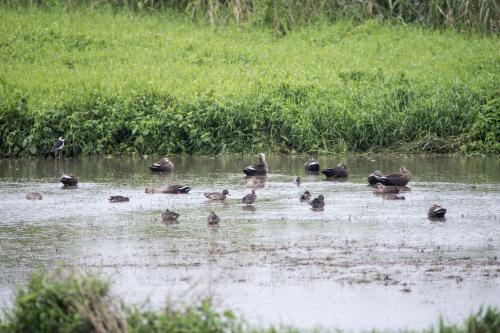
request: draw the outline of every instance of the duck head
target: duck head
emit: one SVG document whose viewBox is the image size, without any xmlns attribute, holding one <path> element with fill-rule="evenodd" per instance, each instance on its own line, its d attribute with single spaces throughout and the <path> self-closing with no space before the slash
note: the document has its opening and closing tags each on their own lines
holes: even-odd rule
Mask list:
<svg viewBox="0 0 500 333">
<path fill-rule="evenodd" d="M 229 192 L 227 191 L 229 190 L 224 189 L 222 192 L 223 195 L 229 195 L 230 196 Z"/>
</svg>

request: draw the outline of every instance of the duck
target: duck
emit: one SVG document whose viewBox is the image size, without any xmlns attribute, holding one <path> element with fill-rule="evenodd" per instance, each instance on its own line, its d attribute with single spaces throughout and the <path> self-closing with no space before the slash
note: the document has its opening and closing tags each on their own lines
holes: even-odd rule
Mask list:
<svg viewBox="0 0 500 333">
<path fill-rule="evenodd" d="M 340 163 L 334 168 L 328 168 L 321 171 L 327 178 L 344 178 L 348 177 L 348 170 L 344 163 Z"/>
<path fill-rule="evenodd" d="M 59 180 L 63 183 L 64 187 L 76 187 L 79 181 L 77 176 L 72 174 L 68 175 L 61 175 L 63 176 Z"/>
<path fill-rule="evenodd" d="M 149 168 L 152 172 L 171 172 L 173 168 L 173 163 L 166 157 L 165 157 L 160 160 L 150 165 Z"/>
<path fill-rule="evenodd" d="M 320 209 L 324 208 L 325 204 L 324 200 L 324 196 L 323 195 L 319 195 L 318 197 L 309 202 L 313 209 Z"/>
<path fill-rule="evenodd" d="M 243 171 L 247 177 L 248 176 L 265 175 L 268 173 L 268 165 L 266 160 L 265 159 L 265 154 L 263 153 L 259 153 L 258 157 L 259 159 L 259 163 L 255 164 L 253 164 L 244 168 Z"/>
<path fill-rule="evenodd" d="M 187 186 L 177 185 L 169 185 L 161 191 L 162 193 L 169 194 L 187 194 L 191 189 L 191 188 Z"/>
<path fill-rule="evenodd" d="M 254 188 L 250 194 L 248 194 L 242 198 L 241 202 L 247 205 L 253 205 L 251 204 L 255 203 L 257 197 Z"/>
<path fill-rule="evenodd" d="M 301 181 L 300 177 L 296 177 L 296 180 L 295 178 L 294 182 L 296 186 L 300 186 L 301 182 Z"/>
<path fill-rule="evenodd" d="M 152 187 L 146 187 L 145 189 L 145 193 L 151 194 L 156 193 L 157 189 L 156 191 L 156 188 Z"/>
<path fill-rule="evenodd" d="M 169 210 L 170 209 L 166 209 L 161 215 L 163 223 L 168 224 L 176 223 L 178 218 L 181 215 L 177 213 Z"/>
<path fill-rule="evenodd" d="M 299 197 L 300 202 L 307 202 L 309 201 L 311 197 L 311 193 L 309 191 L 305 191 L 300 197 L 300 199 Z"/>
<path fill-rule="evenodd" d="M 219 216 L 216 215 L 213 211 L 208 215 L 207 220 L 209 226 L 215 226 L 219 224 Z"/>
<path fill-rule="evenodd" d="M 434 204 L 429 208 L 428 213 L 428 217 L 431 219 L 442 219 L 444 218 L 446 213 L 446 209 L 439 205 L 435 204 Z"/>
<path fill-rule="evenodd" d="M 384 176 L 377 176 L 373 174 L 376 178 L 377 182 L 379 182 L 386 186 L 398 186 L 402 187 L 407 185 L 410 180 L 411 180 L 412 176 L 411 172 L 403 166 L 401 166 L 399 172 L 397 172 Z"/>
<path fill-rule="evenodd" d="M 231 196 L 230 195 L 228 191 L 228 190 L 225 189 L 221 192 L 216 192 L 204 193 L 204 196 L 210 200 L 225 200 L 227 195 Z"/>
<path fill-rule="evenodd" d="M 111 196 L 108 200 L 112 203 L 124 202 L 128 202 L 129 200 L 129 198 L 124 196 L 118 195 L 114 195 L 116 196 Z"/>
<path fill-rule="evenodd" d="M 395 186 L 384 186 L 383 184 L 379 183 L 377 183 L 374 188 L 373 190 L 373 194 L 396 194 L 400 192 L 400 191 L 399 187 Z"/>
<path fill-rule="evenodd" d="M 247 182 L 246 187 L 251 188 L 261 188 L 265 187 L 265 183 L 266 177 L 258 176 L 257 177 L 253 176 L 255 177 L 250 177 Z"/>
<path fill-rule="evenodd" d="M 309 158 L 309 160 L 305 162 L 304 167 L 305 174 L 306 173 L 318 173 L 320 170 L 320 166 L 319 162 L 312 158 Z"/>
<path fill-rule="evenodd" d="M 377 180 L 384 175 L 382 173 L 380 170 L 375 170 L 375 171 L 371 173 L 368 177 L 368 181 L 371 186 L 375 185 L 380 182 Z"/>
<path fill-rule="evenodd" d="M 26 197 L 26 199 L 31 200 L 42 200 L 42 194 L 38 192 L 27 192 Z"/>
</svg>

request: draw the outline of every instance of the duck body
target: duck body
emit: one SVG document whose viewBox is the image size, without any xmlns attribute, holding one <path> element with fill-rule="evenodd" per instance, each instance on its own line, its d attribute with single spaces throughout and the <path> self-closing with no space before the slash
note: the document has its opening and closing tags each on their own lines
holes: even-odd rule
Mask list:
<svg viewBox="0 0 500 333">
<path fill-rule="evenodd" d="M 166 157 L 165 157 L 160 160 L 150 165 L 149 168 L 152 172 L 171 172 L 173 168 L 173 163 Z"/>
<path fill-rule="evenodd" d="M 244 168 L 243 171 L 244 172 L 246 176 L 250 176 L 265 175 L 268 173 L 268 167 L 267 162 L 265 159 L 265 155 L 261 152 L 258 157 L 259 157 L 259 163 L 255 164 L 253 164 Z"/>
<path fill-rule="evenodd" d="M 311 193 L 309 191 L 305 191 L 300 197 L 300 199 L 299 197 L 300 202 L 307 202 L 309 201 L 311 197 Z"/>
<path fill-rule="evenodd" d="M 77 176 L 72 174 L 70 175 L 63 175 L 60 179 L 60 180 L 66 188 L 67 187 L 76 187 L 79 181 Z"/>
<path fill-rule="evenodd" d="M 216 212 L 210 212 L 209 216 L 207 218 L 207 222 L 209 226 L 214 226 L 218 225 L 220 220 L 218 216 L 214 213 Z"/>
<path fill-rule="evenodd" d="M 324 208 L 325 204 L 323 195 L 319 195 L 318 198 L 316 198 L 309 202 L 313 209 L 320 209 Z"/>
<path fill-rule="evenodd" d="M 429 208 L 428 213 L 428 217 L 432 219 L 440 219 L 444 218 L 446 213 L 446 209 L 436 204 L 434 204 Z"/>
<path fill-rule="evenodd" d="M 378 179 L 383 176 L 382 172 L 379 170 L 377 170 L 368 176 L 368 183 L 373 186 L 374 185 L 375 185 L 380 182 L 379 181 Z"/>
<path fill-rule="evenodd" d="M 166 224 L 171 224 L 177 222 L 177 218 L 181 215 L 177 213 L 169 210 L 170 209 L 166 209 L 161 215 L 162 219 L 162 222 Z"/>
<path fill-rule="evenodd" d="M 327 178 L 344 178 L 348 177 L 348 171 L 346 167 L 343 163 L 339 163 L 335 168 L 327 168 L 321 171 Z"/>
<path fill-rule="evenodd" d="M 400 191 L 399 187 L 395 186 L 384 186 L 383 184 L 379 183 L 377 183 L 373 191 L 374 194 L 395 194 L 400 193 Z"/>
<path fill-rule="evenodd" d="M 26 197 L 26 199 L 31 200 L 42 200 L 42 194 L 38 192 L 27 192 Z"/>
<path fill-rule="evenodd" d="M 204 196 L 210 200 L 225 200 L 227 195 L 230 195 L 228 191 L 225 189 L 221 192 L 216 192 L 204 193 Z"/>
<path fill-rule="evenodd" d="M 191 189 L 191 188 L 187 186 L 177 185 L 169 185 L 164 189 L 160 192 L 167 194 L 187 194 Z"/>
<path fill-rule="evenodd" d="M 312 158 L 309 159 L 309 160 L 305 162 L 304 167 L 305 174 L 306 173 L 318 173 L 320 170 L 320 166 L 319 162 Z"/>
<path fill-rule="evenodd" d="M 115 196 L 111 196 L 108 200 L 112 203 L 127 202 L 129 201 L 129 198 L 124 196 L 118 195 Z"/>
<path fill-rule="evenodd" d="M 377 181 L 385 186 L 399 186 L 401 187 L 406 186 L 411 179 L 412 175 L 409 170 L 402 166 L 398 172 L 393 173 L 389 175 L 378 177 L 380 176 L 375 176 Z"/>
<path fill-rule="evenodd" d="M 248 194 L 242 198 L 241 202 L 247 205 L 253 205 L 251 204 L 255 203 L 257 197 L 255 191 L 256 190 L 252 190 L 252 193 Z"/>
</svg>

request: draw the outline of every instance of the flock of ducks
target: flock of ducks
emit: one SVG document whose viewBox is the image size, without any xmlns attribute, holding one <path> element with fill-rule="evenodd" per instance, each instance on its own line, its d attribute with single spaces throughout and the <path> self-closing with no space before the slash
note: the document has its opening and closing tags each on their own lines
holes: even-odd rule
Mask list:
<svg viewBox="0 0 500 333">
<path fill-rule="evenodd" d="M 373 193 L 377 195 L 383 195 L 385 199 L 400 200 L 406 199 L 399 193 L 411 190 L 406 186 L 412 177 L 411 172 L 402 165 L 399 171 L 384 176 L 379 169 L 368 176 L 368 184 L 373 187 Z M 259 162 L 245 167 L 242 171 L 248 177 L 247 187 L 251 187 L 252 191 L 241 199 L 241 203 L 248 205 L 253 205 L 257 199 L 255 188 L 261 188 L 265 186 L 263 177 L 257 176 L 266 176 L 268 172 L 268 165 L 264 153 L 258 155 Z M 324 169 L 320 171 L 330 180 L 345 180 L 349 174 L 348 168 L 341 162 L 336 167 Z M 160 190 L 153 187 L 145 187 L 145 193 L 186 194 L 192 189 L 188 186 L 180 185 L 170 185 Z M 322 210 L 325 206 L 324 196 L 320 195 L 314 199 L 309 191 L 305 191 L 300 197 L 299 202 L 308 202 L 313 210 Z M 171 173 L 175 165 L 165 156 L 160 160 L 150 165 L 149 168 L 152 172 Z M 444 220 L 446 209 L 434 203 L 428 210 L 428 218 L 432 220 Z M 75 174 L 61 176 L 60 180 L 65 189 L 77 188 L 78 178 Z M 320 163 L 311 157 L 304 165 L 305 174 L 319 174 L 320 168 Z M 203 195 L 211 201 L 224 201 L 231 194 L 225 189 L 221 192 L 208 192 Z M 179 214 L 168 209 L 161 214 L 162 220 L 165 224 L 176 224 Z M 206 220 L 209 226 L 217 226 L 221 219 L 212 210 Z M 130 198 L 115 194 L 108 199 L 111 203 L 128 202 Z M 30 200 L 42 200 L 42 195 L 38 192 L 28 192 L 26 198 Z M 64 145 L 64 139 L 59 138 L 54 147 L 56 155 Z M 299 176 L 295 180 L 296 185 L 300 185 L 301 181 Z"/>
</svg>

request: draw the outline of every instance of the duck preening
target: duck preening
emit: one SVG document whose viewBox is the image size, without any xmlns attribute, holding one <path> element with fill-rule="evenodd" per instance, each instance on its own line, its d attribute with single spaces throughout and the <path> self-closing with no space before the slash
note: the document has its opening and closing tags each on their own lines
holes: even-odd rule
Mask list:
<svg viewBox="0 0 500 333">
<path fill-rule="evenodd" d="M 247 205 L 253 205 L 251 204 L 255 203 L 257 197 L 255 191 L 256 190 L 251 190 L 253 191 L 249 194 L 248 194 L 242 198 L 241 202 Z"/>
<path fill-rule="evenodd" d="M 259 159 L 259 163 L 255 164 L 253 164 L 244 168 L 243 171 L 246 175 L 246 176 L 265 175 L 268 173 L 268 167 L 266 159 L 265 161 L 265 156 L 263 153 L 259 153 L 258 157 Z"/>
<path fill-rule="evenodd" d="M 26 199 L 31 200 L 42 200 L 42 194 L 38 192 L 27 192 L 26 197 Z"/>
<path fill-rule="evenodd" d="M 211 226 L 215 226 L 219 224 L 219 216 L 216 215 L 215 212 L 210 212 L 210 213 L 207 218 L 208 225 Z"/>
<path fill-rule="evenodd" d="M 324 208 L 325 204 L 323 195 L 319 195 L 318 197 L 310 201 L 309 203 L 312 207 L 314 209 L 320 209 Z"/>
<path fill-rule="evenodd" d="M 59 137 L 57 141 L 54 144 L 52 148 L 51 152 L 54 153 L 54 157 L 61 157 L 62 150 L 64 146 L 64 140 L 66 140 L 62 137 Z"/>
<path fill-rule="evenodd" d="M 177 185 L 169 185 L 164 189 L 160 192 L 167 194 L 181 194 L 188 193 L 191 189 L 191 188 L 187 186 Z"/>
<path fill-rule="evenodd" d="M 377 183 L 374 188 L 373 191 L 374 194 L 396 194 L 400 192 L 400 191 L 399 187 L 395 186 L 384 186 L 383 184 L 379 183 Z"/>
<path fill-rule="evenodd" d="M 170 209 L 166 209 L 161 215 L 163 224 L 164 223 L 167 224 L 175 223 L 180 215 L 180 214 L 177 213 L 169 210 Z"/>
<path fill-rule="evenodd" d="M 116 196 L 112 196 L 108 199 L 111 203 L 128 202 L 129 200 L 129 198 L 124 196 L 118 195 L 114 195 Z"/>
<path fill-rule="evenodd" d="M 309 201 L 311 197 L 311 193 L 309 191 L 305 191 L 300 197 L 300 199 L 299 197 L 300 202 L 307 202 Z"/>
<path fill-rule="evenodd" d="M 304 167 L 305 174 L 306 173 L 318 173 L 320 170 L 320 166 L 319 162 L 312 158 L 309 158 L 309 160 L 305 162 Z"/>
<path fill-rule="evenodd" d="M 63 183 L 64 187 L 76 187 L 79 181 L 77 176 L 72 174 L 68 175 L 61 175 L 63 176 L 59 180 Z"/>
<path fill-rule="evenodd" d="M 327 178 L 344 178 L 348 177 L 348 170 L 344 163 L 339 163 L 336 167 L 332 168 L 327 168 L 321 171 Z"/>
<path fill-rule="evenodd" d="M 168 172 L 172 171 L 173 167 L 173 163 L 166 157 L 165 157 L 160 160 L 150 165 L 149 168 L 152 172 Z"/>
<path fill-rule="evenodd" d="M 210 200 L 225 200 L 227 195 L 231 196 L 230 195 L 228 191 L 228 190 L 225 189 L 221 192 L 216 192 L 204 193 L 204 196 Z"/>
<path fill-rule="evenodd" d="M 436 204 L 434 204 L 429 208 L 428 213 L 428 217 L 431 219 L 442 219 L 444 218 L 446 213 L 446 209 Z"/>
<path fill-rule="evenodd" d="M 389 175 L 383 176 L 380 171 L 376 171 L 371 174 L 368 178 L 369 183 L 373 185 L 377 183 L 381 183 L 385 186 L 399 186 L 401 187 L 406 185 L 411 179 L 412 175 L 409 170 L 402 166 L 399 171 L 400 172 L 396 172 Z"/>
</svg>

